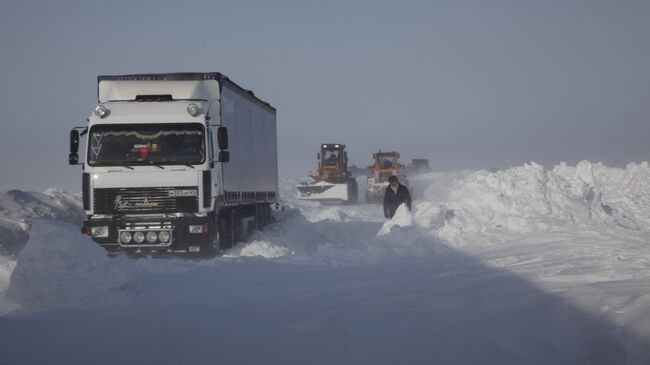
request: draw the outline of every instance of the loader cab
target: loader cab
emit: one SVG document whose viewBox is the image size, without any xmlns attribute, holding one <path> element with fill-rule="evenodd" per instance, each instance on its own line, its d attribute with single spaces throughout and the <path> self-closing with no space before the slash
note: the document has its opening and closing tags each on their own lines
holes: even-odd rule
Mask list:
<svg viewBox="0 0 650 365">
<path fill-rule="evenodd" d="M 320 145 L 320 149 L 317 155 L 318 165 L 318 169 L 316 174 L 309 173 L 312 182 L 306 182 L 297 186 L 298 194 L 298 199 L 304 200 L 319 201 L 322 203 L 330 203 L 334 202 L 345 203 L 353 203 L 357 201 L 358 195 L 358 188 L 356 180 L 348 170 L 348 156 L 343 144 L 325 143 Z"/>
<path fill-rule="evenodd" d="M 347 162 L 347 154 L 344 150 L 346 145 L 338 144 L 322 144 L 319 156 L 319 160 L 321 167 L 326 168 L 341 168 L 342 170 L 346 170 Z"/>
<path fill-rule="evenodd" d="M 398 175 L 398 171 L 400 167 L 399 160 L 400 154 L 394 151 L 390 152 L 384 152 L 380 151 L 373 154 L 375 162 L 373 168 L 373 173 L 374 177 L 377 182 L 386 182 L 388 178 L 392 175 Z"/>
<path fill-rule="evenodd" d="M 322 152 L 322 159 L 321 163 L 324 165 L 332 166 L 336 165 L 339 160 L 340 151 L 338 150 L 328 150 L 324 149 Z"/>
<path fill-rule="evenodd" d="M 379 166 L 383 169 L 389 169 L 393 167 L 394 161 L 395 160 L 393 156 L 383 156 L 378 159 L 379 161 Z"/>
</svg>

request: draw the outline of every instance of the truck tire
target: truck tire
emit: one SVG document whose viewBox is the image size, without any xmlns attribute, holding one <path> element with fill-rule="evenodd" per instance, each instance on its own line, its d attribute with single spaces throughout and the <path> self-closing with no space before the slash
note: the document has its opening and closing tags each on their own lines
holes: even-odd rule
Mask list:
<svg viewBox="0 0 650 365">
<path fill-rule="evenodd" d="M 200 256 L 207 257 L 213 257 L 217 255 L 219 251 L 221 246 L 220 242 L 221 236 L 221 230 L 219 225 L 218 214 L 211 214 L 211 220 L 212 226 L 210 234 L 210 242 L 203 244 L 201 248 L 201 252 Z"/>
<path fill-rule="evenodd" d="M 257 230 L 261 230 L 265 228 L 270 222 L 270 207 L 268 203 L 264 203 L 262 204 L 258 204 L 256 208 L 256 228 Z"/>
</svg>

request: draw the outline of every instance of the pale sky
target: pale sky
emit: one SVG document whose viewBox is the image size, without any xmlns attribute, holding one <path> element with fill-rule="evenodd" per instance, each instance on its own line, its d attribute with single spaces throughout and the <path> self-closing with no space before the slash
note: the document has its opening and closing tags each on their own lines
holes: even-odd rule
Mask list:
<svg viewBox="0 0 650 365">
<path fill-rule="evenodd" d="M 504 167 L 535 161 L 549 167 L 561 161 L 573 163 L 584 158 L 617 166 L 650 159 L 650 1 L 549 0 L 431 1 L 99 1 L 3 1 L 0 11 L 0 190 L 14 189 L 37 190 L 58 186 L 74 191 L 80 190 L 81 168 L 67 165 L 68 134 L 71 127 L 84 125 L 96 102 L 96 75 L 103 74 L 197 71 L 217 71 L 225 74 L 277 108 L 281 177 L 298 176 L 315 167 L 315 156 L 320 142 L 347 143 L 352 164 L 370 165 L 373 150 L 399 150 L 405 159 L 428 157 L 434 170 Z"/>
</svg>

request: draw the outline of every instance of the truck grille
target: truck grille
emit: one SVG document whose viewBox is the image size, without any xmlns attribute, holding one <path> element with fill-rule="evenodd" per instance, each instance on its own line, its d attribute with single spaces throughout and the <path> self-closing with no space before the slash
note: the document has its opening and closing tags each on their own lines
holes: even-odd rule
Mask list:
<svg viewBox="0 0 650 365">
<path fill-rule="evenodd" d="M 117 214 L 140 213 L 161 213 L 194 212 L 198 211 L 198 187 L 160 187 L 158 188 L 108 188 L 94 189 L 93 194 L 94 214 Z"/>
</svg>

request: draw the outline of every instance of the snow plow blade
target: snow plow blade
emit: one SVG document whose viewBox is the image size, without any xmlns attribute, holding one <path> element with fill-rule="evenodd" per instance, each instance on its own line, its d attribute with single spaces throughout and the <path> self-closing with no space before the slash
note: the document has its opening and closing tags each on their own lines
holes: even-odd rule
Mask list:
<svg viewBox="0 0 650 365">
<path fill-rule="evenodd" d="M 385 190 L 388 186 L 388 182 L 375 182 L 375 178 L 368 178 L 367 182 L 366 193 L 366 203 L 382 203 L 384 198 Z"/>
<path fill-rule="evenodd" d="M 323 202 L 347 202 L 349 199 L 348 188 L 348 184 L 337 184 L 320 182 L 313 184 L 297 185 L 298 193 L 298 199 L 305 200 L 309 200 Z"/>
</svg>

